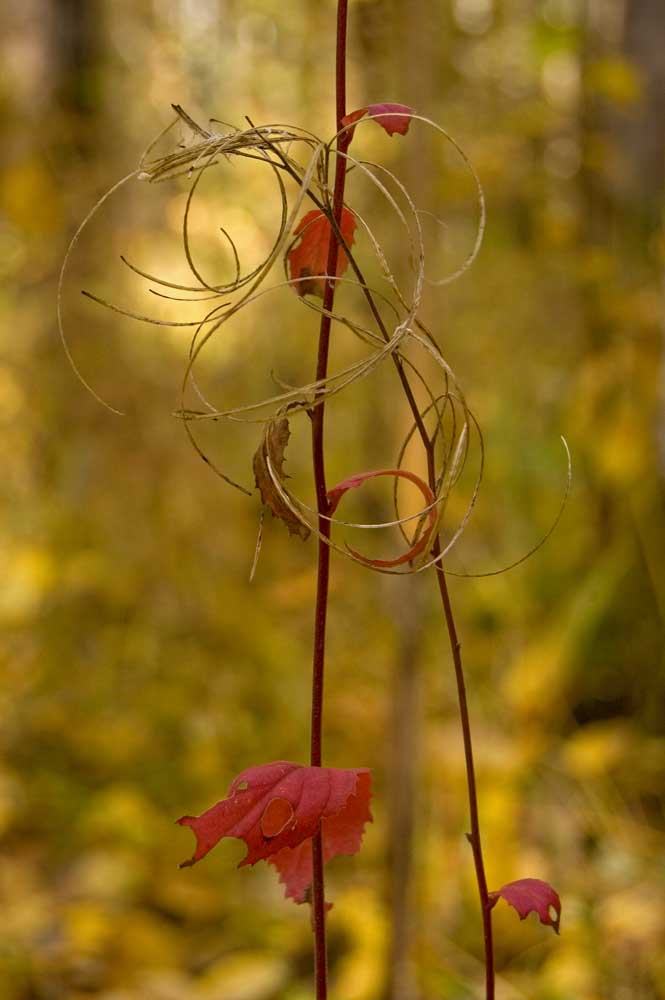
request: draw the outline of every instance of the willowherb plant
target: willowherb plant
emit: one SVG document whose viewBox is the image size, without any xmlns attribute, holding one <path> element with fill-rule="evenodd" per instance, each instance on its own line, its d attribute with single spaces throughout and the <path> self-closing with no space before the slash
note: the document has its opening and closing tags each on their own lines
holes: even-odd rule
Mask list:
<svg viewBox="0 0 665 1000">
<path fill-rule="evenodd" d="M 191 181 L 183 217 L 183 249 L 194 283 L 176 284 L 124 262 L 140 276 L 161 287 L 164 295 L 214 303 L 199 321 L 174 325 L 195 327 L 181 384 L 181 404 L 177 413 L 195 449 L 225 481 L 252 497 L 252 488 L 236 482 L 204 453 L 195 433 L 202 421 L 254 421 L 263 428 L 251 466 L 263 509 L 284 522 L 290 533 L 304 539 L 314 532 L 318 542 L 317 592 L 314 619 L 310 765 L 280 761 L 248 767 L 232 781 L 227 797 L 198 817 L 184 816 L 178 822 L 193 829 L 196 839 L 195 853 L 182 867 L 199 862 L 224 836 L 242 838 L 248 849 L 241 866 L 267 860 L 278 872 L 288 898 L 312 904 L 317 1000 L 327 996 L 324 864 L 333 857 L 359 851 L 365 825 L 370 819 L 371 774 L 367 768 L 322 767 L 323 682 L 331 548 L 376 572 L 408 574 L 433 571 L 452 650 L 467 776 L 471 845 L 479 896 L 484 939 L 486 999 L 495 997 L 491 910 L 502 897 L 524 918 L 532 912 L 558 932 L 561 906 L 557 893 L 544 881 L 526 877 L 490 892 L 485 877 L 470 724 L 460 649 L 444 566 L 445 557 L 460 536 L 471 513 L 482 477 L 483 449 L 481 430 L 448 363 L 419 315 L 426 279 L 421 215 L 410 193 L 387 168 L 352 156 L 350 149 L 357 128 L 381 128 L 389 135 L 406 136 L 414 120 L 430 128 L 457 151 L 474 178 L 480 215 L 474 247 L 458 271 L 432 284 L 449 283 L 470 267 L 482 241 L 485 213 L 481 184 L 462 150 L 443 128 L 401 103 L 375 103 L 347 114 L 345 91 L 347 2 L 339 0 L 337 13 L 336 134 L 326 141 L 298 127 L 275 125 L 216 131 L 199 126 L 179 105 L 173 108 L 189 139 L 162 157 L 155 154 L 156 140 L 145 153 L 138 168 L 104 196 L 76 234 L 62 266 L 58 307 L 60 317 L 63 279 L 72 249 L 97 208 L 130 177 L 154 184 L 186 175 Z M 226 408 L 212 404 L 196 382 L 196 369 L 207 347 L 243 309 L 271 290 L 290 285 L 302 304 L 320 316 L 316 370 L 309 383 L 285 386 L 267 399 Z M 281 203 L 281 217 L 271 250 L 256 268 L 243 274 L 232 235 L 223 230 L 235 262 L 234 280 L 220 285 L 208 283 L 195 263 L 190 244 L 190 211 L 201 178 L 223 160 L 255 160 L 272 172 Z M 393 468 L 359 471 L 330 488 L 325 475 L 324 428 L 326 402 L 385 363 L 392 365 L 413 419 Z M 372 228 L 345 196 L 350 171 L 368 181 L 391 210 L 408 247 L 413 277 L 411 289 L 401 287 Z M 394 520 L 377 525 L 356 524 L 334 517 L 346 493 L 379 476 L 393 479 Z M 316 507 L 309 506 L 289 489 L 283 467 L 292 419 L 310 420 Z M 333 526 L 360 528 L 398 527 L 407 546 L 402 554 L 390 559 L 371 558 L 333 539 Z M 472 439 L 478 440 L 478 471 L 464 517 L 441 538 L 447 501 L 465 466 Z M 328 367 L 332 323 L 345 326 L 368 348 L 364 357 L 331 374 Z M 372 322 L 335 310 L 335 291 L 342 282 L 357 290 Z M 382 290 L 368 284 L 354 249 L 358 236 L 368 245 L 383 275 Z M 423 494 L 423 508 L 413 516 L 400 515 L 397 486 L 405 478 Z M 427 481 L 403 466 L 407 449 L 418 441 L 427 470 Z M 278 261 L 284 261 L 284 281 L 267 289 L 264 283 Z M 94 300 L 123 313 L 119 308 L 91 294 Z M 558 523 L 565 497 L 558 515 L 540 547 Z"/>
</svg>

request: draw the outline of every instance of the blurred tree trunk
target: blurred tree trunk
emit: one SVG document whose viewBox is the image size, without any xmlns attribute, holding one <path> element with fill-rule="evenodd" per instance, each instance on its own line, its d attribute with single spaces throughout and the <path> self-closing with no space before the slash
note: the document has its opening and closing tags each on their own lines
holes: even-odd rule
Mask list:
<svg viewBox="0 0 665 1000">
<path fill-rule="evenodd" d="M 587 253 L 606 252 L 610 246 L 615 215 L 608 170 L 608 162 L 610 155 L 610 116 L 606 104 L 601 100 L 592 84 L 593 67 L 605 54 L 597 5 L 591 0 L 586 0 L 582 28 L 581 67 L 582 89 L 580 111 L 580 135 L 582 155 L 582 166 L 579 174 L 581 202 L 581 233 L 584 249 Z M 582 286 L 582 309 L 589 347 L 593 351 L 600 351 L 606 346 L 608 334 L 605 312 L 599 301 L 604 291 L 602 282 L 586 281 Z"/>
<path fill-rule="evenodd" d="M 52 0 L 50 16 L 52 61 L 54 84 L 54 103 L 61 113 L 58 117 L 68 136 L 67 146 L 75 148 L 80 155 L 87 158 L 97 149 L 100 128 L 102 33 L 102 13 L 99 0 Z"/>
<path fill-rule="evenodd" d="M 414 835 L 416 811 L 420 803 L 419 789 L 422 760 L 422 745 L 420 735 L 423 717 L 422 694 L 421 640 L 426 610 L 423 589 L 424 580 L 420 577 L 405 581 L 411 592 L 407 601 L 400 602 L 394 616 L 397 627 L 398 642 L 392 678 L 390 734 L 388 768 L 390 777 L 389 794 L 390 932 L 386 992 L 387 1000 L 414 1000 L 419 995 L 415 979 L 414 936 L 416 921 L 414 911 Z"/>
<path fill-rule="evenodd" d="M 638 112 L 624 120 L 624 147 L 629 158 L 627 176 L 626 195 L 639 211 L 640 216 L 652 231 L 662 224 L 663 197 L 665 182 L 665 9 L 662 0 L 626 0 L 624 28 L 624 53 L 638 72 L 642 90 Z"/>
<path fill-rule="evenodd" d="M 396 624 L 397 640 L 392 679 L 390 732 L 387 764 L 390 776 L 389 828 L 388 835 L 389 873 L 388 895 L 390 916 L 387 972 L 384 996 L 389 1000 L 416 1000 L 419 994 L 415 973 L 414 952 L 417 922 L 414 900 L 414 865 L 416 816 L 419 812 L 422 758 L 421 731 L 423 725 L 421 639 L 426 605 L 422 579 L 400 581 L 410 592 L 392 616 Z M 388 100 L 407 104 L 424 114 L 434 114 L 434 41 L 442 36 L 435 28 L 443 12 L 425 0 L 413 0 L 407 6 L 395 0 L 369 1 L 357 7 L 355 32 L 361 52 L 364 83 L 363 102 Z M 431 136 L 426 128 L 416 125 L 400 144 L 397 173 L 420 208 L 431 209 L 433 186 Z M 397 238 L 387 247 L 399 281 L 403 280 L 407 287 L 412 279 L 402 245 Z M 394 402 L 385 398 L 381 423 L 389 427 L 394 416 Z M 399 434 L 408 432 L 413 418 L 405 402 Z M 412 470 L 427 477 L 424 454 L 421 466 Z"/>
<path fill-rule="evenodd" d="M 663 498 L 662 486 L 665 481 L 665 281 L 663 235 L 665 184 L 665 11 L 662 0 L 626 0 L 623 39 L 623 52 L 636 72 L 640 86 L 640 98 L 632 112 L 622 116 L 618 128 L 626 161 L 622 187 L 620 191 L 622 227 L 630 254 L 650 282 L 652 278 L 660 285 L 661 305 L 659 329 L 652 332 L 660 355 L 655 428 L 656 454 L 661 487 L 658 495 L 647 501 L 644 495 L 633 518 L 640 536 L 648 533 L 649 542 L 644 538 L 643 552 L 649 563 L 656 544 L 661 556 L 665 555 L 665 535 L 662 530 Z M 652 577 L 661 609 L 665 608 L 665 577 L 661 569 L 655 572 L 652 564 Z"/>
<path fill-rule="evenodd" d="M 637 72 L 641 88 L 640 101 L 633 115 L 623 117 L 621 124 L 621 137 L 627 160 L 625 182 L 622 192 L 623 223 L 631 253 L 649 277 L 653 275 L 660 288 L 661 303 L 659 329 L 654 334 L 660 356 L 654 433 L 660 486 L 649 490 L 642 488 L 633 501 L 633 522 L 642 543 L 642 554 L 647 566 L 663 623 L 665 619 L 665 533 L 663 529 L 665 465 L 665 249 L 663 242 L 665 199 L 665 9 L 661 0 L 626 0 L 623 43 L 624 54 Z"/>
<path fill-rule="evenodd" d="M 606 21 L 612 10 L 587 0 L 583 65 L 584 96 L 581 114 L 583 161 L 579 187 L 586 249 L 593 273 L 593 259 L 609 261 L 594 280 L 586 274 L 581 285 L 581 306 L 591 354 L 614 354 L 616 369 L 613 386 L 605 393 L 605 405 L 612 405 L 617 414 L 628 412 L 638 433 L 637 448 L 643 440 L 648 450 L 654 450 L 660 478 L 631 483 L 626 503 L 618 502 L 615 484 L 602 477 L 595 486 L 599 546 L 606 547 L 629 528 L 641 539 L 640 568 L 649 578 L 661 617 L 665 608 L 665 533 L 663 529 L 665 466 L 665 277 L 663 273 L 663 197 L 665 193 L 665 11 L 662 0 L 626 0 L 615 37 Z M 625 59 L 634 72 L 638 87 L 635 100 L 613 101 L 593 86 L 593 67 L 609 57 L 610 64 L 618 57 Z M 637 305 L 620 316 L 607 303 L 616 299 L 616 286 Z M 661 288 L 660 318 L 653 308 L 639 308 L 642 295 Z M 645 718 L 654 715 L 652 707 L 644 704 Z M 608 296 L 608 282 L 614 282 L 613 296 Z M 653 365 L 644 365 L 644 356 L 653 358 Z"/>
<path fill-rule="evenodd" d="M 661 304 L 660 335 L 660 376 L 656 432 L 658 466 L 661 482 L 665 482 L 665 270 L 663 266 L 664 249 L 661 240 L 658 246 L 657 234 L 663 230 L 665 185 L 665 9 L 661 0 L 627 0 L 624 25 L 624 52 L 639 74 L 642 90 L 638 112 L 625 120 L 623 127 L 624 147 L 629 157 L 625 195 L 627 206 L 638 223 L 633 248 L 660 271 Z"/>
</svg>

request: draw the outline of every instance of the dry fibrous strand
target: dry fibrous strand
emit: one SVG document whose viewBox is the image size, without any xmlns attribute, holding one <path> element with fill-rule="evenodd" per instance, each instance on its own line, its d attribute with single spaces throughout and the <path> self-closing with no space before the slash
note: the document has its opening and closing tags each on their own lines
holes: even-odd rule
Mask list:
<svg viewBox="0 0 665 1000">
<path fill-rule="evenodd" d="M 395 519 L 377 524 L 345 521 L 330 515 L 329 520 L 343 527 L 370 529 L 397 527 L 410 545 L 407 524 L 420 520 L 420 529 L 435 516 L 438 532 L 451 490 L 459 482 L 474 437 L 478 444 L 478 464 L 465 512 L 450 532 L 440 555 L 393 565 L 365 559 L 355 550 L 325 538 L 335 550 L 380 572 L 420 572 L 446 557 L 464 531 L 474 507 L 482 479 L 484 448 L 480 428 L 452 371 L 419 314 L 425 285 L 455 281 L 475 259 L 483 236 L 485 216 L 484 198 L 478 177 L 463 151 L 444 129 L 404 105 L 386 103 L 367 106 L 347 116 L 343 130 L 352 133 L 366 125 L 404 134 L 415 121 L 431 128 L 454 148 L 470 171 L 478 196 L 478 227 L 474 243 L 463 265 L 437 282 L 425 277 L 425 258 L 419 208 L 395 174 L 379 164 L 353 157 L 347 148 L 336 152 L 333 140 L 325 141 L 305 129 L 279 124 L 238 128 L 226 124 L 223 132 L 198 124 L 180 105 L 173 105 L 177 117 L 148 148 L 137 168 L 100 199 L 77 232 L 63 264 L 59 290 L 59 319 L 63 341 L 74 369 L 95 397 L 113 410 L 78 371 L 66 341 L 62 321 L 63 284 L 70 257 L 83 229 L 110 195 L 131 179 L 156 184 L 184 176 L 192 178 L 181 223 L 183 252 L 193 281 L 176 282 L 121 258 L 132 272 L 153 284 L 152 293 L 179 302 L 168 290 L 183 292 L 191 302 L 212 300 L 210 309 L 197 320 L 167 320 L 133 312 L 89 291 L 84 294 L 99 304 L 134 319 L 163 326 L 193 328 L 181 388 L 181 407 L 176 411 L 194 448 L 216 473 L 229 484 L 251 496 L 251 485 L 236 481 L 198 443 L 196 424 L 213 419 L 261 423 L 265 431 L 253 461 L 254 482 L 265 506 L 301 539 L 318 532 L 316 510 L 285 486 L 284 449 L 288 435 L 287 410 L 291 419 L 310 413 L 391 359 L 404 384 L 407 369 L 429 400 L 403 441 L 395 465 L 401 469 L 407 447 L 425 416 L 434 425 L 429 429 L 437 463 L 433 484 L 433 502 L 419 514 L 403 519 L 395 505 Z M 322 314 L 321 293 L 326 281 L 358 289 L 370 310 L 370 325 L 347 312 L 332 311 L 331 320 L 351 331 L 369 350 L 365 357 L 326 375 L 325 379 L 285 387 L 273 395 L 253 402 L 226 407 L 206 397 L 195 375 L 207 347 L 242 310 L 283 289 L 293 287 L 306 309 Z M 262 261 L 243 274 L 236 244 L 227 227 L 219 226 L 233 257 L 235 274 L 229 282 L 216 283 L 206 279 L 194 260 L 189 229 L 190 211 L 201 180 L 212 168 L 250 155 L 274 174 L 281 215 L 271 248 Z M 328 175 L 335 156 L 344 156 L 348 172 L 365 178 L 381 197 L 403 231 L 413 280 L 409 291 L 398 282 L 382 243 L 358 209 L 344 206 L 341 230 L 334 221 Z M 360 265 L 360 254 L 368 250 L 377 262 L 388 292 L 368 285 Z M 324 274 L 326 251 L 333 233 L 341 242 L 340 263 L 334 276 Z M 179 122 L 186 134 L 175 149 L 158 156 L 155 151 L 159 141 Z M 286 263 L 285 279 L 268 285 L 266 280 L 281 257 Z M 542 545 L 557 524 L 567 496 L 568 487 L 549 532 L 517 564 Z M 199 409 L 187 401 L 191 390 L 202 405 Z M 288 195 L 287 182 L 295 184 L 295 195 Z M 386 325 L 386 306 L 394 316 Z M 308 202 L 316 207 L 303 211 Z"/>
</svg>

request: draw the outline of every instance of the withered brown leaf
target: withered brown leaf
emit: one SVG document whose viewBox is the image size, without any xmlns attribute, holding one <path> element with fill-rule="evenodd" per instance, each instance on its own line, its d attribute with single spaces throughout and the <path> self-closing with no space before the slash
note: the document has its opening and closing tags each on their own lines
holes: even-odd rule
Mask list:
<svg viewBox="0 0 665 1000">
<path fill-rule="evenodd" d="M 285 459 L 285 452 L 290 435 L 288 418 L 283 417 L 270 423 L 268 430 L 255 453 L 253 460 L 253 467 L 256 485 L 260 492 L 263 503 L 269 508 L 274 516 L 279 518 L 286 524 L 290 534 L 299 536 L 304 540 L 308 538 L 311 530 L 299 520 L 278 492 L 271 478 L 268 467 L 268 459 L 278 477 L 282 478 Z"/>
</svg>

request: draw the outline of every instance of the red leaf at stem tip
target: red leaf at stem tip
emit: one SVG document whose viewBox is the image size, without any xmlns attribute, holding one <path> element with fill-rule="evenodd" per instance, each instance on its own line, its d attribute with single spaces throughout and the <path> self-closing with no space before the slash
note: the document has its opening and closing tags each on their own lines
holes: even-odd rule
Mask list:
<svg viewBox="0 0 665 1000">
<path fill-rule="evenodd" d="M 323 297 L 325 286 L 325 279 L 332 228 L 329 220 L 322 211 L 315 209 L 306 214 L 300 221 L 294 231 L 294 235 L 301 237 L 288 253 L 287 258 L 290 279 L 298 281 L 293 287 L 298 295 L 315 294 Z M 352 247 L 357 223 L 354 214 L 344 206 L 342 213 L 340 230 L 347 245 Z M 338 253 L 336 276 L 340 277 L 348 268 L 348 259 L 344 248 L 340 245 Z"/>
<path fill-rule="evenodd" d="M 541 923 L 552 926 L 558 935 L 561 912 L 561 902 L 558 894 L 549 883 L 538 879 L 525 878 L 507 884 L 497 891 L 489 893 L 490 906 L 494 906 L 500 897 L 504 898 L 518 913 L 522 921 L 530 913 L 535 911 L 538 915 Z"/>
<path fill-rule="evenodd" d="M 300 903 L 307 901 L 312 880 L 312 837 L 322 826 L 324 862 L 340 854 L 354 854 L 359 850 L 365 823 L 372 820 L 370 811 L 371 775 L 367 768 L 348 769 L 308 767 L 289 762 L 277 762 L 248 768 L 233 780 L 227 797 L 197 817 L 185 816 L 178 820 L 179 824 L 191 827 L 196 837 L 195 854 L 179 867 L 188 867 L 202 859 L 224 836 L 245 840 L 248 850 L 239 867 L 266 859 L 277 868 L 287 896 Z"/>
<path fill-rule="evenodd" d="M 415 109 L 402 104 L 385 102 L 367 106 L 350 113 L 342 118 L 342 126 L 353 126 L 366 114 L 373 118 L 390 136 L 396 133 L 403 135 L 407 133 L 412 117 L 415 113 Z M 353 137 L 355 127 L 347 129 L 348 143 Z"/>
<path fill-rule="evenodd" d="M 428 507 L 435 503 L 435 498 L 429 486 L 417 475 L 407 470 L 399 469 L 384 469 L 358 474 L 348 478 L 329 490 L 327 496 L 329 503 L 329 515 L 333 514 L 342 498 L 349 489 L 358 487 L 370 479 L 382 476 L 390 476 L 404 478 L 414 483 L 422 493 Z M 349 552 L 357 559 L 367 565 L 380 568 L 394 567 L 410 561 L 426 548 L 436 523 L 436 508 L 432 505 L 427 514 L 429 525 L 428 529 L 423 531 L 419 539 L 403 555 L 391 560 L 372 559 L 361 554 L 347 545 Z"/>
</svg>

